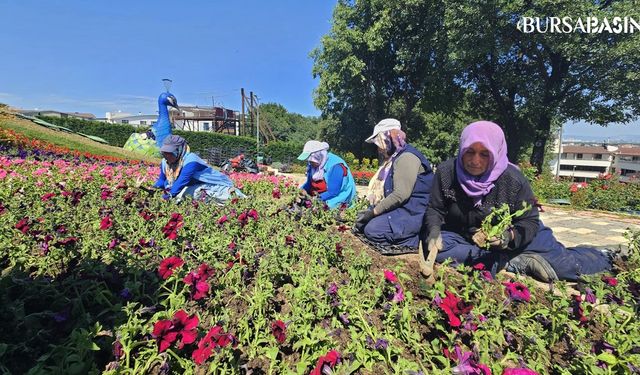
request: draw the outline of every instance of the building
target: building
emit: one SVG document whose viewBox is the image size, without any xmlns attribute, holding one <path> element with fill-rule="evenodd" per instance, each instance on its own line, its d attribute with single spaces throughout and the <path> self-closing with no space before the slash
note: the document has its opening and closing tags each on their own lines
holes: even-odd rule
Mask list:
<svg viewBox="0 0 640 375">
<path fill-rule="evenodd" d="M 616 171 L 620 176 L 620 181 L 625 182 L 640 182 L 640 145 L 631 146 L 633 145 L 621 145 L 617 152 L 615 165 Z"/>
<path fill-rule="evenodd" d="M 239 135 L 239 121 L 240 117 L 238 112 L 220 107 L 208 107 L 186 106 L 181 106 L 179 111 L 173 108 L 170 109 L 170 115 L 171 121 L 175 128 L 188 131 L 201 131 L 214 132 L 235 135 Z"/>
<path fill-rule="evenodd" d="M 116 124 L 126 124 L 131 125 L 135 127 L 146 127 L 154 125 L 157 121 L 158 117 L 157 115 L 144 115 L 142 114 L 134 115 L 127 113 L 118 112 L 114 113 L 110 112 L 107 112 L 105 121 L 109 123 Z"/>
<path fill-rule="evenodd" d="M 567 178 L 578 182 L 586 182 L 597 178 L 601 175 L 609 173 L 616 173 L 620 175 L 620 181 L 626 182 L 633 181 L 635 176 L 640 176 L 640 146 L 636 145 L 623 145 L 617 146 L 604 144 L 600 145 L 588 144 L 562 144 L 560 152 L 560 156 L 559 163 L 557 158 L 552 166 L 552 172 L 558 176 L 563 178 Z"/>
</svg>

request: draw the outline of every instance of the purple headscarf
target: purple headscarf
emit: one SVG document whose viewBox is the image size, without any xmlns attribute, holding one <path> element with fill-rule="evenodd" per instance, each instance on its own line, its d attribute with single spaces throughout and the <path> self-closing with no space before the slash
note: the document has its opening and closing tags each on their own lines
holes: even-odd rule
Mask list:
<svg viewBox="0 0 640 375">
<path fill-rule="evenodd" d="M 473 198 L 476 206 L 480 204 L 483 197 L 489 193 L 494 187 L 494 183 L 506 169 L 510 163 L 507 156 L 507 147 L 503 131 L 497 124 L 487 121 L 479 121 L 470 124 L 463 130 L 460 140 L 460 145 L 456 163 L 456 171 L 458 180 L 462 188 L 469 197 Z M 468 173 L 464 168 L 462 158 L 467 149 L 476 142 L 481 143 L 491 154 L 490 160 L 486 171 L 481 176 L 474 176 Z"/>
</svg>

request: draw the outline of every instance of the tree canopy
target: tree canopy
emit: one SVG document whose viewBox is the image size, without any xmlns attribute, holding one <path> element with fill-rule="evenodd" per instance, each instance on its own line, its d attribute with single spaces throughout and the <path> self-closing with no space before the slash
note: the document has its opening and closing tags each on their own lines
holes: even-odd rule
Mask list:
<svg viewBox="0 0 640 375">
<path fill-rule="evenodd" d="M 517 28 L 523 17 L 539 17 L 545 27 L 549 16 L 580 18 L 596 17 L 600 20 L 628 16 L 640 18 L 633 1 L 503 0 L 480 2 L 429 0 L 340 0 L 334 11 L 331 30 L 312 53 L 314 60 L 313 74 L 321 79 L 315 93 L 315 103 L 325 117 L 336 120 L 336 128 L 325 130 L 323 134 L 339 147 L 364 154 L 363 141 L 377 121 L 386 117 L 398 117 L 409 135 L 409 141 L 428 151 L 435 160 L 453 155 L 461 128 L 472 120 L 481 118 L 495 121 L 503 127 L 508 143 L 510 160 L 517 161 L 530 149 L 529 160 L 541 170 L 547 141 L 555 126 L 569 120 L 581 120 L 605 126 L 614 122 L 626 123 L 638 118 L 640 107 L 640 33 L 590 33 L 575 31 L 568 33 L 522 32 Z"/>
</svg>

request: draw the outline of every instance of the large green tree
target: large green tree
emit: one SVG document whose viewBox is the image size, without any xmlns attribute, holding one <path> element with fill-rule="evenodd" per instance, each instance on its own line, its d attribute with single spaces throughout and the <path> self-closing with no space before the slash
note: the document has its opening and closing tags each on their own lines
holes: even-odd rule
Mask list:
<svg viewBox="0 0 640 375">
<path fill-rule="evenodd" d="M 321 79 L 315 94 L 315 103 L 322 111 L 324 116 L 335 119 L 337 128 L 326 128 L 324 135 L 339 148 L 352 151 L 359 155 L 363 155 L 363 141 L 370 133 L 376 122 L 385 117 L 397 117 L 409 133 L 419 133 L 425 125 L 420 112 L 424 109 L 450 107 L 457 92 L 454 88 L 452 76 L 446 76 L 446 41 L 443 28 L 444 8 L 440 2 L 416 0 L 379 0 L 357 1 L 340 0 L 334 10 L 332 27 L 328 35 L 323 37 L 321 45 L 311 53 L 315 61 L 313 75 Z"/>
<path fill-rule="evenodd" d="M 449 138 L 436 155 L 452 150 L 450 138 L 459 131 L 460 122 L 479 118 L 492 119 L 505 129 L 511 160 L 519 160 L 525 150 L 531 150 L 530 161 L 541 171 L 547 142 L 554 125 L 570 120 L 583 120 L 602 125 L 614 122 L 628 122 L 638 117 L 640 106 L 639 33 L 587 33 L 576 31 L 569 33 L 524 33 L 516 27 L 523 17 L 539 17 L 544 21 L 549 16 L 580 18 L 595 17 L 599 19 L 630 16 L 640 20 L 634 1 L 498 0 L 480 2 L 427 0 L 340 0 L 334 11 L 332 28 L 312 55 L 315 60 L 313 74 L 321 78 L 314 101 L 324 114 L 337 120 L 337 128 L 330 133 L 341 138 L 333 140 L 339 147 L 361 153 L 362 141 L 376 121 L 386 116 L 395 116 L 407 125 L 408 133 L 422 140 L 426 147 L 441 147 L 436 140 Z M 443 124 L 449 129 L 448 135 L 438 129 Z M 441 119 L 443 123 L 433 124 L 433 119 Z"/>
<path fill-rule="evenodd" d="M 586 21 L 588 17 L 597 17 L 601 24 L 606 17 L 611 23 L 615 17 L 633 16 L 640 21 L 638 4 L 634 1 L 542 0 L 498 0 L 483 2 L 472 2 L 454 0 L 447 3 L 446 22 L 450 44 L 450 61 L 460 83 L 473 93 L 470 102 L 479 116 L 496 120 L 504 128 L 508 143 L 510 159 L 516 160 L 523 149 L 531 146 L 530 162 L 542 171 L 545 147 L 553 129 L 552 124 L 573 120 L 581 120 L 605 126 L 614 122 L 626 123 L 638 117 L 640 109 L 640 33 L 587 33 L 574 30 L 568 33 L 551 33 L 549 16 L 572 18 L 569 24 L 575 26 L 579 18 Z M 538 17 L 541 21 L 540 28 L 529 33 L 524 32 L 522 17 Z M 559 30 L 569 31 L 568 27 L 562 26 Z"/>
<path fill-rule="evenodd" d="M 288 142 L 303 143 L 311 139 L 317 139 L 323 122 L 320 118 L 311 116 L 304 116 L 300 114 L 288 112 L 284 106 L 275 103 L 260 104 L 260 119 L 262 123 L 269 126 L 277 140 Z"/>
</svg>

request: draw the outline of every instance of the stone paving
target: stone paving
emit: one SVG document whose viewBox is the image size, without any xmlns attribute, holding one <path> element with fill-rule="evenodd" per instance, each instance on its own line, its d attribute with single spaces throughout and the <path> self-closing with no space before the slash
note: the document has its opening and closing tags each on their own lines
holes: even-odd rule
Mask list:
<svg viewBox="0 0 640 375">
<path fill-rule="evenodd" d="M 545 205 L 540 215 L 543 223 L 552 229 L 557 239 L 567 247 L 581 245 L 616 248 L 621 245 L 626 246 L 628 242 L 623 235 L 628 229 L 640 230 L 640 219 L 625 215 L 619 215 L 593 211 L 580 211 L 558 206 L 550 207 Z M 281 174 L 303 183 L 305 179 L 304 175 L 294 174 Z M 366 190 L 366 186 L 357 186 L 358 195 L 363 196 Z"/>
</svg>

